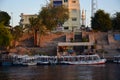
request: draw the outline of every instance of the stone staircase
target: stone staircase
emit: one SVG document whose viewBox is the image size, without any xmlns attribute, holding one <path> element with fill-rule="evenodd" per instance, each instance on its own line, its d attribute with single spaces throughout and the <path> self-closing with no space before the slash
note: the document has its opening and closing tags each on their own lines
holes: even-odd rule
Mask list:
<svg viewBox="0 0 120 80">
<path fill-rule="evenodd" d="M 107 33 L 103 33 L 99 32 L 94 34 L 96 35 L 94 36 L 97 44 L 100 45 L 108 45 L 109 44 L 108 41 L 108 37 Z"/>
</svg>

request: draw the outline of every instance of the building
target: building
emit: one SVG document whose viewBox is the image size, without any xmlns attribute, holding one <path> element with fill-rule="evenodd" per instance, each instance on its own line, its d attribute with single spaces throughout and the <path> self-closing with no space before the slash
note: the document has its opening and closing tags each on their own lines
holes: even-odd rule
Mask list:
<svg viewBox="0 0 120 80">
<path fill-rule="evenodd" d="M 37 14 L 25 14 L 21 13 L 20 18 L 21 16 L 20 25 L 24 27 L 30 24 L 29 19 L 33 17 L 33 18 L 37 18 Z"/>
<path fill-rule="evenodd" d="M 84 26 L 86 26 L 86 21 L 85 23 L 86 17 L 86 12 L 83 8 L 82 13 L 82 26 L 86 27 Z"/>
<path fill-rule="evenodd" d="M 53 6 L 56 6 L 63 5 L 67 7 L 69 11 L 69 18 L 62 26 L 63 30 L 69 30 L 80 29 L 81 24 L 80 23 L 80 14 L 81 16 L 80 11 L 80 7 L 79 0 L 50 0 Z"/>
</svg>

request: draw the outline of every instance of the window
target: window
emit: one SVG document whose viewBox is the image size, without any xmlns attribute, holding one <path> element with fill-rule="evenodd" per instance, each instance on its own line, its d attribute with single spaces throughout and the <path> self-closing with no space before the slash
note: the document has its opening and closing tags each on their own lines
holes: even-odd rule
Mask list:
<svg viewBox="0 0 120 80">
<path fill-rule="evenodd" d="M 77 1 L 73 0 L 72 3 L 77 3 L 75 2 Z"/>
<path fill-rule="evenodd" d="M 75 13 L 78 11 L 76 9 L 72 9 L 72 12 Z"/>
<path fill-rule="evenodd" d="M 66 30 L 70 29 L 66 26 L 66 27 L 63 28 Z"/>
<path fill-rule="evenodd" d="M 64 2 L 68 2 L 68 0 L 64 0 Z"/>
<path fill-rule="evenodd" d="M 72 21 L 77 21 L 77 18 L 72 18 Z"/>
</svg>

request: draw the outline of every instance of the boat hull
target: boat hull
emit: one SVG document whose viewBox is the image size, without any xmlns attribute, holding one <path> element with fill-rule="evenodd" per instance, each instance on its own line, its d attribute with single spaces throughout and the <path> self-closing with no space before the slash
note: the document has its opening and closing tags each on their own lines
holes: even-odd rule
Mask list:
<svg viewBox="0 0 120 80">
<path fill-rule="evenodd" d="M 23 66 L 32 66 L 37 65 L 37 63 L 22 63 Z"/>
<path fill-rule="evenodd" d="M 4 66 L 11 66 L 12 64 L 12 62 L 2 62 L 1 65 Z"/>
<path fill-rule="evenodd" d="M 82 65 L 92 65 L 101 64 L 105 64 L 106 60 L 107 59 L 102 59 L 104 60 L 94 61 L 77 61 L 73 62 L 69 61 L 64 61 L 60 62 L 60 64 L 73 65 L 77 65 L 75 64 Z"/>
</svg>

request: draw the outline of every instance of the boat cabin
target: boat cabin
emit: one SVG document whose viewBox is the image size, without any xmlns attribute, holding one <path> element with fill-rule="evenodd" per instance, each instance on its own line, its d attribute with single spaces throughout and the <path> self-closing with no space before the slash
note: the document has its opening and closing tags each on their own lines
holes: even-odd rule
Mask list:
<svg viewBox="0 0 120 80">
<path fill-rule="evenodd" d="M 83 54 L 83 55 L 87 54 L 91 54 L 95 52 L 94 47 L 93 48 L 94 44 L 90 42 L 60 42 L 59 44 L 58 42 L 57 51 L 57 55 L 58 57 L 62 56 L 66 56 L 73 55 L 71 56 L 79 55 Z"/>
</svg>

